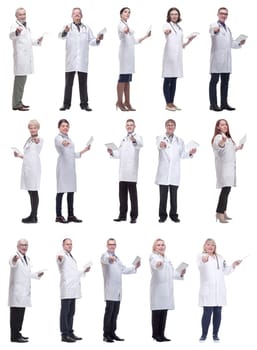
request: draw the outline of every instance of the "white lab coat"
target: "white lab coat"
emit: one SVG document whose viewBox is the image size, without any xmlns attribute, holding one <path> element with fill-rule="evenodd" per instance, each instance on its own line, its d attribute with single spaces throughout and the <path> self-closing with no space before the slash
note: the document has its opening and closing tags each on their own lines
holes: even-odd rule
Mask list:
<svg viewBox="0 0 257 350">
<path fill-rule="evenodd" d="M 38 272 L 35 273 L 31 272 L 31 265 L 29 257 L 25 256 L 28 264 L 27 265 L 22 254 L 17 252 L 9 259 L 10 269 L 9 291 L 8 306 L 13 307 L 31 307 L 31 278 L 39 279 Z M 15 264 L 14 264 L 12 260 L 14 256 L 18 254 L 19 258 Z"/>
<path fill-rule="evenodd" d="M 75 159 L 81 157 L 79 152 L 75 152 L 73 143 L 68 136 L 60 133 L 55 139 L 55 146 L 57 151 L 59 155 L 57 163 L 57 168 L 56 172 L 57 176 L 57 193 L 76 192 L 77 188 L 76 183 L 76 176 Z M 64 146 L 62 143 L 65 139 L 71 143 L 68 146 Z"/>
<path fill-rule="evenodd" d="M 165 35 L 166 39 L 166 42 L 163 55 L 163 61 L 162 76 L 163 78 L 172 77 L 176 77 L 178 78 L 183 77 L 183 65 L 182 61 L 183 51 L 183 32 L 180 26 L 171 22 L 164 24 L 163 31 L 167 30 L 171 30 L 171 34 Z"/>
<path fill-rule="evenodd" d="M 134 45 L 139 43 L 137 39 L 135 39 L 134 35 L 134 31 L 129 27 L 129 31 L 128 33 L 124 33 L 124 29 L 129 26 L 125 23 L 126 22 L 121 21 L 118 25 L 118 33 L 120 41 L 119 54 L 120 70 L 120 74 L 131 74 L 135 72 L 135 52 Z"/>
<path fill-rule="evenodd" d="M 223 135 L 219 134 L 215 136 L 213 144 L 213 149 L 215 157 L 215 164 L 217 181 L 216 186 L 217 188 L 236 186 L 236 146 L 231 139 L 232 138 L 227 138 L 224 148 L 220 147 L 218 143 L 221 141 Z"/>
<path fill-rule="evenodd" d="M 201 254 L 197 257 L 197 261 L 200 272 L 200 281 L 199 302 L 199 306 L 222 306 L 226 305 L 226 290 L 224 278 L 224 275 L 228 275 L 234 271 L 234 268 L 231 266 L 227 266 L 225 261 L 222 256 L 218 255 L 211 257 L 210 255 L 208 262 L 204 263 L 202 261 L 202 256 L 206 254 Z"/>
<path fill-rule="evenodd" d="M 167 257 L 157 253 L 152 253 L 149 260 L 150 262 L 151 273 L 150 294 L 150 298 L 151 310 L 172 310 L 176 307 L 174 305 L 173 284 L 173 279 L 183 279 L 177 271 L 173 267 L 170 261 Z M 164 264 L 157 268 L 156 265 L 160 261 Z"/>
<path fill-rule="evenodd" d="M 83 271 L 79 271 L 77 265 L 76 261 L 67 251 L 63 251 L 57 255 L 63 256 L 62 262 L 57 259 L 57 262 L 61 278 L 60 281 L 60 299 L 76 299 L 81 298 L 81 283 L 80 278 L 86 275 Z"/>
<path fill-rule="evenodd" d="M 38 191 L 40 187 L 41 169 L 40 154 L 43 144 L 43 139 L 39 138 L 40 142 L 37 144 L 33 142 L 31 136 L 26 142 L 24 146 L 24 150 L 22 170 L 21 179 L 21 189 L 33 191 Z"/>
<path fill-rule="evenodd" d="M 120 301 L 122 298 L 122 274 L 127 274 L 136 273 L 136 269 L 135 266 L 127 267 L 124 266 L 116 255 L 116 261 L 113 263 L 109 263 L 109 258 L 112 254 L 107 251 L 101 256 L 101 260 L 104 282 L 104 297 L 105 301 Z"/>
<path fill-rule="evenodd" d="M 119 158 L 120 160 L 119 177 L 119 181 L 137 182 L 138 173 L 139 159 L 139 153 L 140 149 L 143 145 L 142 137 L 134 133 L 124 137 L 120 145 L 119 149 L 113 151 L 113 158 Z M 133 143 L 130 138 L 131 135 L 136 139 L 136 143 Z"/>
<path fill-rule="evenodd" d="M 226 25 L 226 29 L 218 22 L 211 24 L 210 28 L 210 32 L 212 43 L 211 47 L 210 68 L 210 73 L 231 73 L 232 69 L 232 63 L 231 48 L 237 49 L 241 47 L 234 39 L 233 41 L 232 35 L 230 30 Z M 219 26 L 220 30 L 218 33 L 214 34 L 214 28 Z"/>
<path fill-rule="evenodd" d="M 179 186 L 180 180 L 180 158 L 189 158 L 189 152 L 185 148 L 184 141 L 176 136 L 174 135 L 171 142 L 167 135 L 157 137 L 157 145 L 159 152 L 159 161 L 158 166 L 155 183 L 159 185 L 170 185 Z M 160 143 L 161 141 L 165 142 L 168 146 L 164 149 L 160 148 Z"/>
<path fill-rule="evenodd" d="M 33 50 L 32 46 L 35 45 L 35 46 L 40 45 L 37 40 L 32 38 L 31 33 L 29 28 L 25 26 L 17 20 L 11 27 L 9 36 L 13 43 L 13 47 L 14 69 L 14 76 L 21 76 L 28 75 L 34 73 Z M 19 26 L 23 29 L 19 35 L 16 35 L 16 30 Z"/>
<path fill-rule="evenodd" d="M 59 39 L 66 39 L 66 59 L 65 72 L 83 72 L 88 73 L 88 65 L 89 45 L 95 46 L 98 45 L 90 27 L 83 24 L 80 25 L 80 32 L 77 27 L 74 23 L 70 23 L 70 31 L 64 36 L 62 36 L 63 31 L 59 33 Z"/>
</svg>

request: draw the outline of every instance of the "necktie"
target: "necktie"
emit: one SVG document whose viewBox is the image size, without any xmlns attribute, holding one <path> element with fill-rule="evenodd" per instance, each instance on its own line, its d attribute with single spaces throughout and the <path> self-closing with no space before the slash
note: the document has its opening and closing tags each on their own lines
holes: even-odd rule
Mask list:
<svg viewBox="0 0 257 350">
<path fill-rule="evenodd" d="M 24 257 L 23 257 L 26 264 L 28 265 L 27 259 L 25 254 Z"/>
<path fill-rule="evenodd" d="M 75 22 L 75 26 L 76 25 L 79 32 L 80 32 L 80 24 L 76 24 Z"/>
</svg>

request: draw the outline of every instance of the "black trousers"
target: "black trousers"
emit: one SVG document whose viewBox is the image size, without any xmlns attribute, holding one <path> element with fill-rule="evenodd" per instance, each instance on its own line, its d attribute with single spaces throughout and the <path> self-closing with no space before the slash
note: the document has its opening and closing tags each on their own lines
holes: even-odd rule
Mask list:
<svg viewBox="0 0 257 350">
<path fill-rule="evenodd" d="M 120 209 L 119 218 L 124 219 L 126 219 L 127 215 L 128 207 L 128 193 L 129 193 L 131 205 L 131 209 L 130 213 L 131 219 L 137 219 L 138 215 L 138 208 L 137 187 L 137 183 L 135 182 L 120 181 L 119 184 L 119 193 Z"/>
<path fill-rule="evenodd" d="M 170 191 L 170 208 L 169 217 L 172 218 L 176 218 L 178 217 L 177 210 L 177 194 L 178 186 L 168 185 L 159 185 L 160 200 L 159 207 L 159 216 L 161 220 L 166 220 L 167 216 L 167 205 L 168 191 Z"/>
<path fill-rule="evenodd" d="M 201 324 L 202 322 L 202 334 L 203 336 L 207 336 L 210 323 L 211 319 L 211 315 L 212 316 L 213 326 L 213 336 L 218 336 L 221 320 L 221 315 L 222 307 L 218 306 L 214 307 L 203 307 L 203 314 Z"/>
<path fill-rule="evenodd" d="M 209 93 L 210 105 L 213 106 L 217 106 L 217 84 L 219 80 L 219 77 L 221 77 L 220 94 L 220 103 L 221 107 L 223 107 L 227 106 L 228 102 L 227 103 L 228 91 L 228 87 L 229 83 L 230 73 L 211 73 L 211 79 L 209 85 Z"/>
<path fill-rule="evenodd" d="M 115 333 L 117 326 L 117 319 L 120 307 L 120 301 L 112 301 L 106 300 L 106 304 L 104 317 L 103 326 L 103 336 L 106 337 L 111 337 L 116 334 Z"/>
<path fill-rule="evenodd" d="M 164 78 L 163 87 L 163 91 L 166 103 L 166 104 L 171 103 L 175 102 L 174 101 L 175 94 L 176 90 L 176 86 L 177 78 L 175 77 L 171 78 Z"/>
<path fill-rule="evenodd" d="M 60 329 L 62 336 L 71 336 L 73 333 L 73 322 L 75 311 L 75 307 L 76 299 L 61 299 L 61 303 L 60 322 Z"/>
<path fill-rule="evenodd" d="M 73 206 L 74 200 L 74 192 L 68 192 L 67 195 L 67 200 L 68 212 L 68 216 L 73 216 L 74 214 L 74 210 Z M 56 216 L 62 216 L 62 200 L 64 193 L 57 193 L 56 198 Z"/>
<path fill-rule="evenodd" d="M 227 208 L 228 197 L 231 190 L 231 187 L 223 187 L 221 190 L 220 194 L 216 211 L 218 213 L 224 214 Z"/>
<path fill-rule="evenodd" d="M 74 71 L 72 72 L 66 72 L 65 75 L 65 88 L 63 105 L 68 108 L 71 106 L 72 95 L 72 91 L 75 73 L 77 73 Z M 88 105 L 88 101 L 87 82 L 87 73 L 81 72 L 77 72 L 78 74 L 79 85 L 80 99 L 80 107 L 84 107 Z"/>
<path fill-rule="evenodd" d="M 24 317 L 25 311 L 25 307 L 10 307 L 10 321 L 11 339 L 12 341 L 15 340 L 19 339 L 21 337 L 21 333 Z"/>
<path fill-rule="evenodd" d="M 33 218 L 37 218 L 37 214 L 39 202 L 39 198 L 38 191 L 28 191 L 30 198 L 31 208 L 31 212 L 30 216 Z"/>
<path fill-rule="evenodd" d="M 152 310 L 152 337 L 155 338 L 163 338 L 164 336 L 166 323 L 167 315 L 167 311 L 169 310 Z"/>
</svg>

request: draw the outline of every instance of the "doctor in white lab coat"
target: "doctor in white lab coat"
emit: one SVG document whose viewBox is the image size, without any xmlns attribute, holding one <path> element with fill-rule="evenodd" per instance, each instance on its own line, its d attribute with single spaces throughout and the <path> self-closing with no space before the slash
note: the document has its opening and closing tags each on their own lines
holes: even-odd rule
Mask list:
<svg viewBox="0 0 257 350">
<path fill-rule="evenodd" d="M 60 329 L 63 342 L 74 342 L 83 339 L 75 335 L 73 329 L 73 321 L 75 310 L 76 299 L 81 298 L 81 285 L 80 278 L 85 276 L 85 273 L 89 271 L 90 267 L 85 268 L 83 271 L 79 271 L 77 265 L 75 258 L 71 255 L 72 247 L 72 240 L 68 238 L 63 240 L 63 251 L 57 254 L 57 262 L 60 274 L 60 295 L 61 301 L 60 324 Z"/>
<path fill-rule="evenodd" d="M 132 75 L 135 71 L 135 50 L 134 45 L 140 43 L 151 35 L 151 30 L 143 37 L 139 39 L 135 39 L 133 29 L 129 26 L 127 22 L 130 16 L 130 8 L 125 7 L 120 10 L 120 21 L 118 25 L 118 33 L 120 41 L 119 54 L 120 73 L 117 86 L 117 99 L 116 108 L 122 111 L 135 111 L 130 102 L 130 83 L 132 80 Z M 123 96 L 124 95 L 125 99 L 123 102 Z"/>
<path fill-rule="evenodd" d="M 241 47 L 245 42 L 245 40 L 237 41 L 233 40 L 231 32 L 229 28 L 225 23 L 227 19 L 228 13 L 228 9 L 224 7 L 220 7 L 218 11 L 218 21 L 210 25 L 210 32 L 212 44 L 211 46 L 210 69 L 211 79 L 209 85 L 209 89 L 210 109 L 214 111 L 218 111 L 227 110 L 231 111 L 236 109 L 228 105 L 228 90 L 230 74 L 232 70 L 231 48 L 237 49 Z M 221 78 L 220 101 L 220 107 L 218 106 L 217 97 L 217 93 L 216 89 L 219 78 Z"/>
<path fill-rule="evenodd" d="M 68 135 L 69 127 L 70 127 L 69 122 L 65 119 L 61 119 L 58 123 L 58 127 L 60 132 L 55 139 L 55 146 L 57 151 L 59 155 L 57 163 L 56 176 L 57 174 L 57 184 L 56 207 L 56 222 L 63 223 L 74 222 L 78 223 L 83 221 L 79 219 L 74 215 L 73 201 L 74 203 L 74 193 L 77 189 L 76 182 L 76 176 L 75 159 L 80 158 L 82 154 L 83 154 L 89 150 L 91 146 L 89 145 L 79 152 L 75 152 L 74 144 Z M 62 199 L 64 193 L 67 193 L 68 216 L 67 220 L 63 217 L 62 212 Z"/>
<path fill-rule="evenodd" d="M 119 176 L 119 193 L 120 207 L 118 219 L 114 219 L 115 222 L 126 221 L 127 214 L 128 208 L 128 192 L 130 196 L 131 206 L 130 217 L 131 215 L 131 223 L 136 223 L 138 215 L 137 181 L 138 176 L 139 158 L 139 151 L 143 146 L 143 142 L 142 137 L 135 133 L 135 121 L 132 119 L 128 119 L 126 122 L 126 128 L 127 134 L 122 140 L 119 149 L 113 150 L 109 148 L 107 150 L 111 157 L 116 159 L 120 159 Z"/>
<path fill-rule="evenodd" d="M 155 183 L 159 186 L 160 195 L 159 214 L 159 222 L 164 222 L 167 218 L 167 205 L 168 191 L 170 191 L 170 209 L 169 216 L 172 221 L 176 222 L 180 222 L 177 212 L 177 192 L 180 181 L 180 159 L 185 158 L 192 157 L 196 151 L 196 147 L 188 151 L 185 148 L 184 141 L 178 137 L 174 135 L 174 132 L 176 127 L 176 123 L 173 119 L 169 119 L 165 122 L 166 134 L 161 136 L 157 137 L 157 145 L 159 152 L 159 160 Z"/>
<path fill-rule="evenodd" d="M 92 110 L 88 105 L 87 77 L 88 75 L 88 65 L 89 45 L 95 46 L 98 45 L 103 38 L 102 34 L 95 37 L 94 36 L 89 26 L 82 23 L 81 21 L 83 16 L 81 9 L 76 7 L 72 11 L 72 18 L 73 22 L 70 24 L 65 26 L 59 34 L 59 39 L 66 39 L 66 53 L 65 84 L 65 88 L 63 106 L 59 109 L 63 111 L 70 108 L 72 96 L 72 90 L 75 73 L 78 73 L 80 97 L 80 106 L 82 110 L 90 111 Z"/>
<path fill-rule="evenodd" d="M 218 334 L 221 321 L 221 316 L 222 306 L 226 305 L 226 290 L 224 276 L 233 272 L 236 266 L 240 264 L 242 260 L 237 260 L 230 266 L 227 265 L 223 257 L 216 252 L 216 242 L 212 239 L 207 239 L 204 244 L 203 249 L 203 253 L 198 256 L 197 261 L 200 273 L 199 305 L 203 307 L 202 326 L 202 335 L 199 341 L 205 341 L 207 337 L 209 327 L 212 316 L 213 318 L 213 340 L 217 343 L 219 340 Z"/>
<path fill-rule="evenodd" d="M 228 123 L 225 119 L 220 119 L 216 122 L 214 135 L 212 139 L 212 144 L 215 158 L 215 162 L 216 174 L 217 182 L 216 187 L 221 189 L 217 207 L 216 212 L 216 219 L 223 223 L 227 223 L 231 218 L 226 214 L 227 207 L 228 197 L 232 187 L 236 187 L 236 151 L 243 149 L 243 143 L 237 147 L 231 136 Z"/>
<path fill-rule="evenodd" d="M 32 38 L 30 30 L 27 25 L 26 18 L 26 10 L 23 8 L 18 8 L 15 13 L 16 18 L 16 22 L 12 25 L 9 36 L 13 43 L 14 72 L 15 77 L 14 82 L 13 94 L 12 101 L 12 106 L 13 110 L 26 111 L 29 109 L 29 106 L 24 105 L 22 101 L 24 89 L 27 77 L 27 75 L 34 73 L 33 56 L 33 52 L 32 45 L 40 45 L 43 39 L 43 37 L 36 39 Z"/>
<path fill-rule="evenodd" d="M 168 10 L 166 22 L 163 28 L 163 33 L 164 31 L 166 41 L 163 56 L 162 78 L 164 78 L 163 87 L 163 91 L 166 103 L 166 109 L 170 111 L 181 110 L 174 103 L 173 104 L 176 90 L 176 86 L 177 78 L 183 77 L 183 71 L 182 52 L 185 47 L 192 41 L 195 36 L 191 36 L 186 43 L 183 43 L 183 33 L 182 29 L 178 23 L 181 21 L 181 16 L 180 11 L 175 7 L 173 7 Z"/>
<path fill-rule="evenodd" d="M 106 342 L 120 341 L 125 340 L 118 337 L 115 333 L 117 326 L 117 319 L 119 311 L 121 298 L 122 298 L 122 274 L 129 274 L 136 273 L 137 269 L 140 265 L 140 260 L 133 266 L 129 267 L 125 267 L 115 253 L 116 247 L 116 243 L 115 239 L 111 238 L 107 240 L 107 252 L 101 255 L 101 260 L 104 282 L 104 297 L 106 304 L 105 312 L 104 316 L 103 333 L 103 340 Z"/>
<path fill-rule="evenodd" d="M 9 262 L 10 266 L 9 296 L 8 303 L 10 307 L 10 320 L 11 338 L 11 342 L 16 342 L 21 343 L 28 342 L 28 337 L 23 337 L 21 333 L 25 311 L 25 308 L 31 306 L 31 278 L 39 279 L 45 272 L 31 272 L 31 268 L 30 259 L 26 255 L 28 248 L 28 241 L 24 239 L 20 239 L 17 244 L 17 252 L 11 257 Z"/>
<path fill-rule="evenodd" d="M 37 214 L 39 202 L 39 198 L 38 191 L 40 187 L 41 169 L 40 154 L 43 144 L 43 139 L 38 136 L 38 132 L 40 125 L 37 120 L 32 120 L 28 122 L 28 127 L 31 136 L 29 137 L 24 146 L 24 154 L 18 153 L 16 149 L 14 152 L 14 156 L 23 159 L 21 179 L 21 189 L 27 190 L 29 194 L 30 198 L 31 208 L 31 213 L 27 218 L 23 218 L 22 221 L 24 223 L 38 223 Z"/>
<path fill-rule="evenodd" d="M 150 301 L 152 313 L 152 338 L 159 342 L 168 341 L 171 339 L 166 338 L 164 334 L 166 325 L 167 311 L 174 309 L 173 280 L 174 279 L 183 279 L 186 270 L 179 272 L 174 269 L 171 262 L 165 255 L 166 246 L 164 241 L 161 239 L 155 239 L 153 246 L 153 251 L 149 259 L 151 271 L 150 297 Z"/>
</svg>

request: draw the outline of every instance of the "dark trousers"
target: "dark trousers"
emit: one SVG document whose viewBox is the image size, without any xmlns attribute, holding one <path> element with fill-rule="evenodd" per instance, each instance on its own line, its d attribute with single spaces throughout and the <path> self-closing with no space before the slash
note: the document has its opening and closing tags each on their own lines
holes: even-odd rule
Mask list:
<svg viewBox="0 0 257 350">
<path fill-rule="evenodd" d="M 217 89 L 216 89 L 218 81 L 219 81 L 219 77 L 221 77 L 220 96 L 220 101 L 221 107 L 224 107 L 228 105 L 227 99 L 228 95 L 228 87 L 229 83 L 230 73 L 211 73 L 211 79 L 209 85 L 209 93 L 210 105 L 214 107 L 215 106 L 217 106 Z"/>
<path fill-rule="evenodd" d="M 152 337 L 155 338 L 163 338 L 164 336 L 165 329 L 167 316 L 167 310 L 152 310 Z"/>
<path fill-rule="evenodd" d="M 228 197 L 231 190 L 231 187 L 223 187 L 221 190 L 220 194 L 216 211 L 218 213 L 224 214 L 227 208 Z"/>
<path fill-rule="evenodd" d="M 28 191 L 30 198 L 31 208 L 31 212 L 30 216 L 33 218 L 37 218 L 37 214 L 39 202 L 39 198 L 38 191 Z"/>
<path fill-rule="evenodd" d="M 104 317 L 103 326 L 103 333 L 104 337 L 111 337 L 116 334 L 115 333 L 117 326 L 117 319 L 120 307 L 120 301 L 112 301 L 106 300 L 106 304 Z"/>
<path fill-rule="evenodd" d="M 25 307 L 10 307 L 10 324 L 11 336 L 11 340 L 16 340 L 20 338 L 21 337 L 21 333 L 24 317 L 25 311 Z"/>
<path fill-rule="evenodd" d="M 71 336 L 73 333 L 73 320 L 75 312 L 75 307 L 76 299 L 61 299 L 61 303 L 60 322 L 60 329 L 62 336 Z"/>
<path fill-rule="evenodd" d="M 177 194 L 178 186 L 168 185 L 159 185 L 160 198 L 159 209 L 159 216 L 161 220 L 166 220 L 167 216 L 167 207 L 168 189 L 170 192 L 170 208 L 169 217 L 172 218 L 176 218 L 178 217 L 177 210 Z"/>
<path fill-rule="evenodd" d="M 71 106 L 72 92 L 73 85 L 75 73 L 77 73 L 74 71 L 72 72 L 66 72 L 65 75 L 65 88 L 63 105 L 68 108 Z M 80 107 L 84 107 L 88 105 L 88 101 L 87 82 L 87 73 L 81 72 L 77 72 L 78 74 L 79 85 L 80 99 Z"/>
<path fill-rule="evenodd" d="M 218 336 L 219 329 L 221 321 L 221 315 L 222 307 L 218 306 L 214 307 L 203 307 L 203 314 L 201 324 L 202 322 L 202 334 L 203 336 L 207 336 L 210 323 L 211 319 L 211 315 L 212 316 L 213 326 L 213 336 Z"/>
<path fill-rule="evenodd" d="M 173 103 L 174 101 L 175 94 L 176 90 L 176 86 L 177 78 L 175 77 L 171 78 L 164 78 L 163 87 L 163 92 L 166 102 L 166 104 Z"/>
<path fill-rule="evenodd" d="M 120 209 L 119 218 L 124 219 L 126 219 L 128 208 L 128 193 L 129 193 L 131 205 L 131 209 L 130 213 L 131 219 L 136 219 L 138 216 L 138 208 L 137 187 L 137 183 L 135 182 L 120 181 L 119 184 L 119 193 Z"/>
<path fill-rule="evenodd" d="M 67 195 L 67 200 L 68 212 L 68 216 L 73 216 L 74 214 L 73 204 L 74 202 L 74 192 L 68 192 Z M 57 217 L 62 216 L 62 200 L 64 193 L 57 193 L 56 198 L 56 215 Z"/>
</svg>

